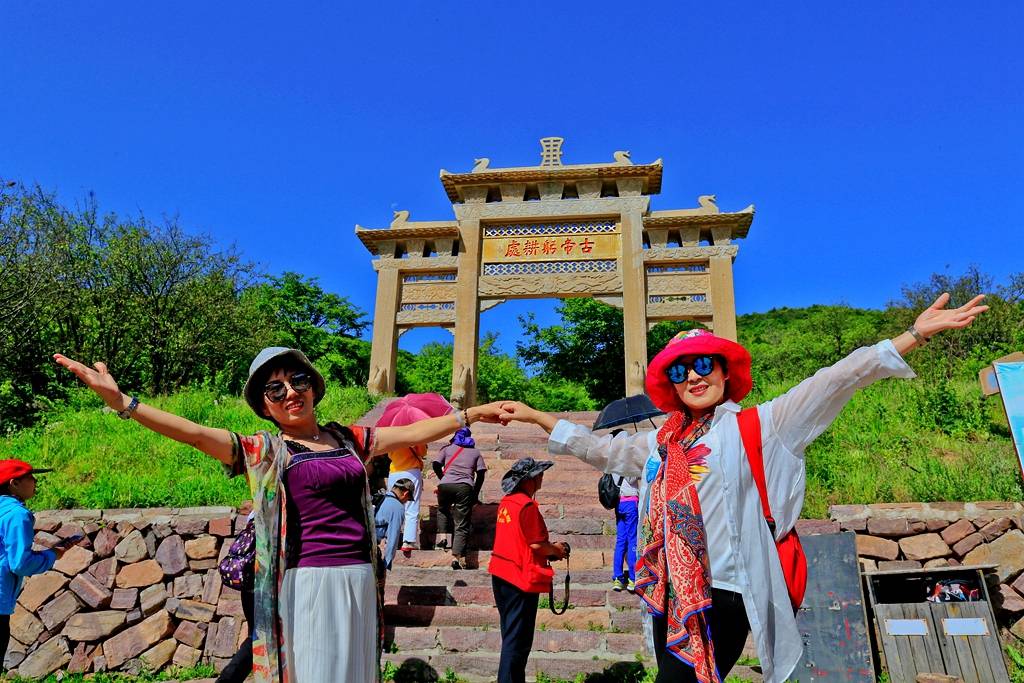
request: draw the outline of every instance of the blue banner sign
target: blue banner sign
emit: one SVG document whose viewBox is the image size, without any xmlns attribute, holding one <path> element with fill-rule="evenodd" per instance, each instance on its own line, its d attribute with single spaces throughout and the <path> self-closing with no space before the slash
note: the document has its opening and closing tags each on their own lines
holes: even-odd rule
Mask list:
<svg viewBox="0 0 1024 683">
<path fill-rule="evenodd" d="M 1013 362 L 1011 363 L 998 363 L 994 365 L 999 388 L 1013 440 L 1022 469 L 1024 475 L 1024 362 Z"/>
</svg>

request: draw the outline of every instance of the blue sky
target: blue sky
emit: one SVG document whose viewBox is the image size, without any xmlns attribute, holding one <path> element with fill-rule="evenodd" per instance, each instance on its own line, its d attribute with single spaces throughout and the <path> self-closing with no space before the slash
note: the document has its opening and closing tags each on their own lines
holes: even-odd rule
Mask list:
<svg viewBox="0 0 1024 683">
<path fill-rule="evenodd" d="M 699 194 L 715 193 L 724 211 L 755 204 L 758 212 L 734 266 L 739 313 L 824 302 L 877 308 L 899 295 L 900 286 L 976 264 L 999 279 L 1023 268 L 1024 58 L 1018 44 L 1024 4 L 1014 2 L 692 3 L 113 3 L 9 3 L 0 26 L 0 178 L 40 183 L 71 203 L 92 190 L 104 211 L 178 216 L 184 226 L 236 247 L 271 273 L 302 271 L 372 313 L 375 281 L 368 254 L 353 235 L 353 224 L 384 228 L 394 208 L 409 209 L 413 220 L 451 219 L 452 213 L 438 179 L 438 170 L 468 171 L 475 157 L 488 156 L 492 167 L 537 163 L 540 136 L 565 136 L 564 163 L 607 161 L 616 149 L 629 149 L 636 163 L 665 159 L 663 193 L 652 200 L 655 210 L 693 206 Z M 483 329 L 499 331 L 508 351 L 518 332 L 515 315 L 533 309 L 545 323 L 554 321 L 550 300 L 504 304 L 483 314 Z M 440 330 L 410 332 L 400 343 L 412 351 L 428 339 L 451 339 Z"/>
</svg>

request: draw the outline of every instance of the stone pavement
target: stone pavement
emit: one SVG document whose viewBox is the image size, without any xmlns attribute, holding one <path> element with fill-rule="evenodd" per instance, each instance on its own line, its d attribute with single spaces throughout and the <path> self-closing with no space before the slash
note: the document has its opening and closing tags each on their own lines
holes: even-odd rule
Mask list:
<svg viewBox="0 0 1024 683">
<path fill-rule="evenodd" d="M 443 676 L 448 668 L 468 681 L 494 681 L 500 649 L 500 635 L 487 566 L 492 546 L 501 475 L 521 456 L 555 460 L 556 465 L 545 473 L 544 486 L 536 496 L 554 541 L 568 541 L 572 547 L 570 562 L 572 608 L 559 617 L 542 605 L 527 675 L 532 679 L 539 673 L 570 680 L 578 674 L 633 667 L 639 661 L 651 666 L 651 660 L 644 654 L 639 599 L 630 593 L 611 591 L 611 565 L 615 539 L 614 515 L 597 502 L 597 485 L 600 473 L 573 457 L 547 455 L 547 434 L 537 426 L 516 424 L 505 427 L 475 423 L 472 432 L 489 468 L 481 499 L 485 502 L 474 510 L 474 531 L 468 554 L 469 570 L 451 570 L 449 553 L 432 549 L 436 536 L 436 478 L 425 479 L 421 511 L 420 548 L 408 558 L 398 555 L 388 579 L 385 601 L 386 643 L 389 651 L 384 658 L 396 666 L 427 666 Z M 561 599 L 566 562 L 555 564 L 556 599 Z M 582 424 L 592 424 L 597 413 L 585 412 L 560 415 Z M 761 676 L 748 667 L 737 666 L 733 674 L 759 683 Z M 383 407 L 379 406 L 361 420 L 360 424 L 373 424 Z M 430 445 L 430 458 L 444 444 Z"/>
</svg>

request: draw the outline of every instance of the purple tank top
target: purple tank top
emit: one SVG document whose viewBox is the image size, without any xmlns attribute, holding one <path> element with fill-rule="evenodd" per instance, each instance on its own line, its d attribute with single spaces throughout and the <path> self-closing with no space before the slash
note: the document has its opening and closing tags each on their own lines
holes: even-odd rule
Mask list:
<svg viewBox="0 0 1024 683">
<path fill-rule="evenodd" d="M 346 447 L 322 452 L 304 452 L 294 454 L 285 472 L 284 480 L 287 502 L 289 547 L 287 567 L 327 567 L 369 563 L 371 546 L 364 519 L 363 498 L 366 474 L 362 461 Z"/>
</svg>

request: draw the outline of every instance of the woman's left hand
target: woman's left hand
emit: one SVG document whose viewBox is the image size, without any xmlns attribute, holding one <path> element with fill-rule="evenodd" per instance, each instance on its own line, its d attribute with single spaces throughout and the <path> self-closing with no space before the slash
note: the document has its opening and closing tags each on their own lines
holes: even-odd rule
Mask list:
<svg viewBox="0 0 1024 683">
<path fill-rule="evenodd" d="M 927 339 L 945 330 L 962 328 L 971 324 L 977 316 L 988 310 L 988 306 L 979 304 L 984 299 L 984 295 L 978 295 L 962 306 L 954 309 L 946 309 L 950 296 L 948 292 L 939 296 L 934 303 L 919 315 L 915 321 L 914 326 L 919 333 Z"/>
</svg>

